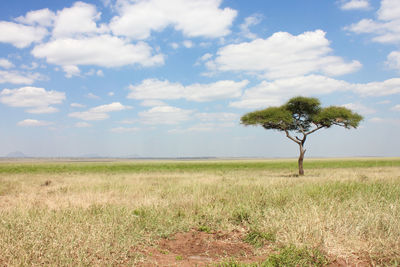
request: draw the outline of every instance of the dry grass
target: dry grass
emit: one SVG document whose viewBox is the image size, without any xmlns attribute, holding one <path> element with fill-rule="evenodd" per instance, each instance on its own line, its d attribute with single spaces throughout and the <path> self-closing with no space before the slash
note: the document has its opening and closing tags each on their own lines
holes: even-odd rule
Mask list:
<svg viewBox="0 0 400 267">
<path fill-rule="evenodd" d="M 334 257 L 352 260 L 361 258 L 372 263 L 392 263 L 400 259 L 400 167 L 372 167 L 351 169 L 329 168 L 307 170 L 307 176 L 299 178 L 294 176 L 292 171 L 252 169 L 231 171 L 227 170 L 150 172 L 86 173 L 28 173 L 0 174 L 0 265 L 128 265 L 143 261 L 144 257 L 131 248 L 140 245 L 152 245 L 157 239 L 178 232 L 201 227 L 213 230 L 223 230 L 244 229 L 248 231 L 257 231 L 274 237 L 276 247 L 288 245 L 315 247 Z"/>
</svg>

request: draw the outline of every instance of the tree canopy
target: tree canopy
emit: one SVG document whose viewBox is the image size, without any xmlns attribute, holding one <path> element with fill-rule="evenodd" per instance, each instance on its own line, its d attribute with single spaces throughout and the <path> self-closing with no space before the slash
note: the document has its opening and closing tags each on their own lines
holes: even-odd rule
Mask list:
<svg viewBox="0 0 400 267">
<path fill-rule="evenodd" d="M 285 132 L 287 137 L 298 144 L 300 146 L 299 169 L 300 175 L 304 174 L 302 164 L 305 151 L 304 144 L 308 135 L 317 131 L 323 128 L 329 128 L 334 125 L 343 127 L 347 129 L 353 128 L 357 128 L 363 117 L 347 108 L 340 106 L 321 107 L 320 101 L 316 98 L 299 96 L 290 99 L 287 103 L 278 107 L 269 107 L 265 109 L 252 112 L 246 114 L 241 117 L 241 123 L 245 125 L 250 125 L 261 126 L 268 130 L 276 130 Z M 303 136 L 292 136 L 290 132 L 295 132 Z"/>
</svg>

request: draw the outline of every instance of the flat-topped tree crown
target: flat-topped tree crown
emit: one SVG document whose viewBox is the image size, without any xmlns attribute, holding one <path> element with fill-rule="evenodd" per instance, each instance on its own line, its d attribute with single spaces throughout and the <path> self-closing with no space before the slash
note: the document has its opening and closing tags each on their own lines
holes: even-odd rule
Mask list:
<svg viewBox="0 0 400 267">
<path fill-rule="evenodd" d="M 322 108 L 318 99 L 314 98 L 298 96 L 290 99 L 287 103 L 278 107 L 270 107 L 265 109 L 252 112 L 246 114 L 241 117 L 241 123 L 245 125 L 258 125 L 268 130 L 271 129 L 285 132 L 287 137 L 296 143 L 300 146 L 299 169 L 299 174 L 304 175 L 303 164 L 304 155 L 305 153 L 304 144 L 308 135 L 315 132 L 320 129 L 325 128 L 329 128 L 334 125 L 340 126 L 348 129 L 353 128 L 357 128 L 363 117 L 347 108 L 338 106 L 333 106 Z M 289 133 L 293 131 L 296 132 L 303 136 L 293 136 Z"/>
</svg>

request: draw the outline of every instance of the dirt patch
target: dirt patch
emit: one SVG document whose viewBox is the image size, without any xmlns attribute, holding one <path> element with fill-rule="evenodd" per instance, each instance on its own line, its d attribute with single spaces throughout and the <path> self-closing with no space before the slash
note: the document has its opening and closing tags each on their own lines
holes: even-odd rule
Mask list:
<svg viewBox="0 0 400 267">
<path fill-rule="evenodd" d="M 219 263 L 233 261 L 244 263 L 260 263 L 266 260 L 272 253 L 276 253 L 273 248 L 273 244 L 267 244 L 261 248 L 255 248 L 251 245 L 243 241 L 246 231 L 241 231 L 237 230 L 230 232 L 224 232 L 220 231 L 212 233 L 208 233 L 194 230 L 184 233 L 178 233 L 168 238 L 159 240 L 155 246 L 149 247 L 135 247 L 131 250 L 144 256 L 144 260 L 136 265 L 143 267 L 158 266 L 178 266 L 182 267 L 203 266 L 214 266 Z M 371 266 L 371 262 L 366 260 L 362 257 L 356 257 L 349 259 L 340 258 L 330 255 L 328 266 L 332 267 L 353 266 Z"/>
<path fill-rule="evenodd" d="M 227 233 L 221 232 L 211 233 L 201 232 L 196 230 L 192 230 L 186 233 L 178 233 L 167 239 L 163 239 L 159 241 L 157 246 L 144 248 L 134 248 L 135 251 L 144 254 L 146 257 L 143 262 L 138 265 L 141 266 L 180 266 L 184 267 L 189 266 L 205 266 L 214 264 L 226 260 L 234 259 L 240 262 L 260 262 L 266 259 L 270 252 L 267 246 L 256 251 L 252 246 L 242 241 L 242 233 L 238 231 Z"/>
</svg>

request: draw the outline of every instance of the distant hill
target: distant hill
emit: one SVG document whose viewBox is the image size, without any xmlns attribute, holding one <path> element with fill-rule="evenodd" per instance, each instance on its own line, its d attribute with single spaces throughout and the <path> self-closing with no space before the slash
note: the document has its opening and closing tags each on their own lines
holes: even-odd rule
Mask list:
<svg viewBox="0 0 400 267">
<path fill-rule="evenodd" d="M 14 151 L 16 152 L 11 152 L 6 155 L 5 157 L 10 158 L 26 158 L 30 157 L 24 154 L 25 153 L 18 151 Z"/>
</svg>

